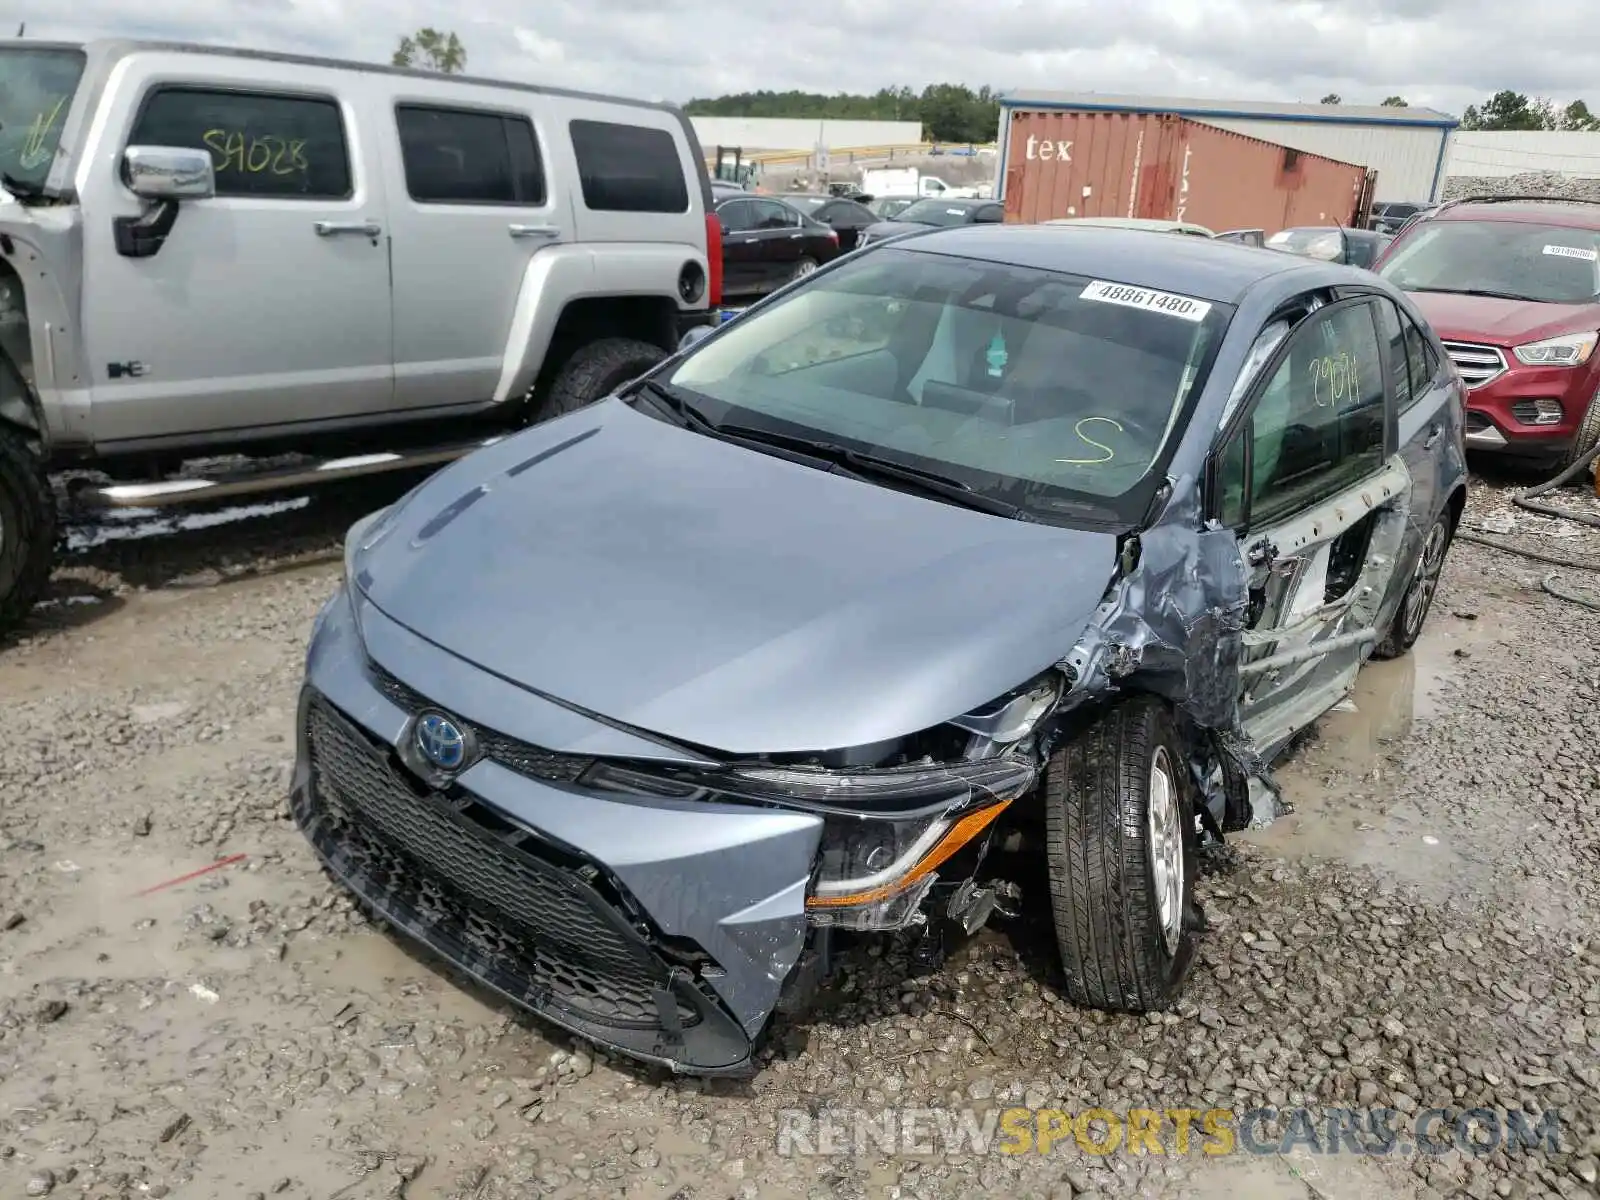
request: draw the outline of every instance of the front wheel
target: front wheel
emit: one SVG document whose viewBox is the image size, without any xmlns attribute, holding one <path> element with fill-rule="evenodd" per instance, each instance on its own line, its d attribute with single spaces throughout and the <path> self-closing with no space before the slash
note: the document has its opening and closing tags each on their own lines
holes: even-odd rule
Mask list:
<svg viewBox="0 0 1600 1200">
<path fill-rule="evenodd" d="M 0 636 L 8 632 L 25 618 L 45 589 L 53 563 L 57 511 L 40 462 L 22 441 L 0 428 Z"/>
<path fill-rule="evenodd" d="M 1175 1000 L 1195 958 L 1200 924 L 1192 897 L 1196 840 L 1190 782 L 1176 724 L 1166 704 L 1153 697 L 1137 697 L 1116 706 L 1053 753 L 1045 771 L 1046 841 L 1054 922 L 1069 999 L 1078 1004 L 1111 1011 L 1140 1012 L 1163 1009 Z"/>
<path fill-rule="evenodd" d="M 654 344 L 627 338 L 606 338 L 582 346 L 562 365 L 535 411 L 531 423 L 537 424 L 579 409 L 604 398 L 626 384 L 648 372 L 666 357 L 666 352 Z"/>
<path fill-rule="evenodd" d="M 1563 471 L 1570 467 L 1592 451 L 1600 441 L 1600 394 L 1597 394 L 1591 401 L 1585 417 L 1575 437 L 1556 465 Z"/>
<path fill-rule="evenodd" d="M 1420 635 L 1434 599 L 1453 532 L 1453 522 L 1448 510 L 1440 513 L 1424 538 L 1423 545 L 1402 599 L 1385 636 L 1373 649 L 1373 659 L 1384 660 L 1397 658 L 1409 651 Z"/>
</svg>

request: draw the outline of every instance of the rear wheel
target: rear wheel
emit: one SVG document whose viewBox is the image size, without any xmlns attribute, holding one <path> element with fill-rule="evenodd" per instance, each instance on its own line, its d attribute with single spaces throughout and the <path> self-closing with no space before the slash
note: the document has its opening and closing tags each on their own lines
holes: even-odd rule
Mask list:
<svg viewBox="0 0 1600 1200">
<path fill-rule="evenodd" d="M 1046 767 L 1046 840 L 1054 922 L 1069 997 L 1077 1004 L 1108 1010 L 1138 1012 L 1164 1008 L 1175 1000 L 1196 954 L 1199 921 L 1191 919 L 1195 840 L 1191 787 L 1175 722 L 1165 703 L 1153 697 L 1139 697 L 1119 704 L 1056 751 Z"/>
<path fill-rule="evenodd" d="M 1420 635 L 1434 599 L 1453 532 L 1452 516 L 1448 510 L 1440 513 L 1426 535 L 1404 595 L 1386 634 L 1373 650 L 1372 657 L 1381 660 L 1397 658 L 1409 651 Z"/>
<path fill-rule="evenodd" d="M 818 269 L 818 263 L 809 257 L 802 257 L 796 265 L 792 278 L 797 279 L 804 278 Z"/>
<path fill-rule="evenodd" d="M 660 363 L 667 355 L 659 346 L 638 340 L 623 338 L 606 338 L 581 346 L 562 366 L 553 379 L 548 391 L 534 413 L 531 423 L 537 424 L 579 409 L 604 398 Z"/>
<path fill-rule="evenodd" d="M 0 428 L 0 636 L 8 632 L 23 620 L 42 594 L 48 580 L 53 560 L 57 515 L 46 477 L 37 456 L 17 437 Z"/>
</svg>

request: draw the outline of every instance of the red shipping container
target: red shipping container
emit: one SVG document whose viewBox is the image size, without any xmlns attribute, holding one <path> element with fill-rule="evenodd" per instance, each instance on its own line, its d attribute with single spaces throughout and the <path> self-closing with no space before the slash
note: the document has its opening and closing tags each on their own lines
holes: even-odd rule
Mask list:
<svg viewBox="0 0 1600 1200">
<path fill-rule="evenodd" d="M 1261 228 L 1269 235 L 1286 227 L 1355 224 L 1372 186 L 1367 168 L 1315 155 L 1170 114 L 1034 110 L 1012 109 L 1004 174 L 1005 220 L 1026 223 L 1071 216 L 1136 217 L 1188 221 L 1216 231 Z"/>
</svg>

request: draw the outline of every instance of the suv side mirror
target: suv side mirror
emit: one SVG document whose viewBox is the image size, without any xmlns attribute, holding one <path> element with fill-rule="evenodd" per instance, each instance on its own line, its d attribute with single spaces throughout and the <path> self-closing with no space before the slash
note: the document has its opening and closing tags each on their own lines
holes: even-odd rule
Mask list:
<svg viewBox="0 0 1600 1200">
<path fill-rule="evenodd" d="M 141 198 L 160 201 L 210 198 L 216 194 L 213 162 L 209 150 L 178 147 L 152 146 L 130 146 L 123 153 L 124 179 L 129 189 Z"/>
</svg>

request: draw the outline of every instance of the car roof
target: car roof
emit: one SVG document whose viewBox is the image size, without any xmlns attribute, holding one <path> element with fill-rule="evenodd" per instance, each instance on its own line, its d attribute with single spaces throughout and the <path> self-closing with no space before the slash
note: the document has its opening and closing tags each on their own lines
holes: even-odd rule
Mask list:
<svg viewBox="0 0 1600 1200">
<path fill-rule="evenodd" d="M 983 224 L 940 228 L 887 245 L 914 252 L 940 253 L 1019 266 L 1077 274 L 1179 293 L 1220 303 L 1235 304 L 1258 283 L 1271 276 L 1308 269 L 1306 260 L 1277 251 L 1199 238 L 1174 238 L 1152 254 L 1153 242 L 1145 230 L 1063 225 Z M 1328 267 L 1329 282 L 1345 278 L 1344 268 Z"/>
<path fill-rule="evenodd" d="M 994 198 L 971 197 L 919 196 L 914 199 L 935 202 L 948 205 L 969 206 L 998 203 Z"/>
<path fill-rule="evenodd" d="M 1086 216 L 1051 219 L 1041 223 L 1051 225 L 1072 225 L 1135 229 L 1164 232 L 1179 232 L 1190 231 L 1196 234 L 1202 233 L 1208 236 L 1216 236 L 1209 228 L 1194 223 L 1152 218 L 1130 218 L 1098 216 Z"/>
<path fill-rule="evenodd" d="M 1504 200 L 1482 200 L 1447 202 L 1429 214 L 1428 221 L 1497 221 L 1544 224 L 1585 229 L 1600 229 L 1600 204 L 1560 199 L 1549 200 L 1519 198 Z"/>
</svg>

